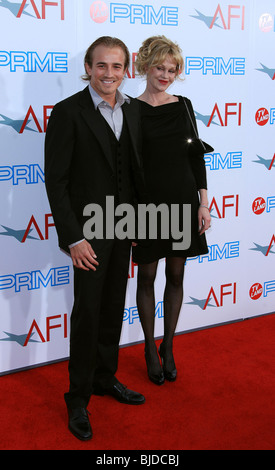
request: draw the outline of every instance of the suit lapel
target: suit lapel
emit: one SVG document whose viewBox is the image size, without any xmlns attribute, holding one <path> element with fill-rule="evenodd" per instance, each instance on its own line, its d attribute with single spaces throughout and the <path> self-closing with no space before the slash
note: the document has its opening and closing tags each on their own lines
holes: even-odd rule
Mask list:
<svg viewBox="0 0 275 470">
<path fill-rule="evenodd" d="M 82 109 L 81 113 L 85 121 L 98 141 L 109 164 L 114 171 L 114 167 L 111 148 L 108 133 L 99 111 L 95 109 L 88 87 L 86 87 L 80 95 L 80 100 L 79 102 Z M 130 104 L 126 103 L 122 106 L 124 117 L 127 123 L 136 159 L 139 165 L 141 164 L 140 159 L 140 152 L 138 151 L 139 135 L 139 108 L 138 101 L 131 99 Z"/>
<path fill-rule="evenodd" d="M 108 133 L 101 116 L 99 111 L 95 110 L 92 99 L 90 95 L 88 87 L 86 87 L 80 96 L 80 105 L 82 108 L 81 113 L 85 121 L 94 135 L 98 141 L 102 149 L 104 154 L 112 169 L 114 170 L 113 161 L 110 143 Z"/>
<path fill-rule="evenodd" d="M 135 100 L 131 99 L 130 105 L 129 103 L 125 103 L 122 107 L 124 115 L 125 118 L 127 123 L 133 147 L 138 164 L 140 165 L 140 154 L 138 150 L 139 123 L 139 108 L 137 100 Z"/>
</svg>

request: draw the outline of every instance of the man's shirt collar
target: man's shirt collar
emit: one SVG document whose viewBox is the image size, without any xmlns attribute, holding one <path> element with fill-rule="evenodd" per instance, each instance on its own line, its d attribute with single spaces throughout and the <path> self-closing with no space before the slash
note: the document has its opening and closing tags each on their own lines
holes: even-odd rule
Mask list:
<svg viewBox="0 0 275 470">
<path fill-rule="evenodd" d="M 109 104 L 94 90 L 90 83 L 89 84 L 89 89 L 92 99 L 94 103 L 95 108 L 97 109 L 100 104 L 105 103 Z M 117 105 L 122 106 L 125 102 L 130 103 L 130 99 L 128 96 L 121 92 L 117 89 L 116 92 L 116 104 L 119 104 Z"/>
</svg>

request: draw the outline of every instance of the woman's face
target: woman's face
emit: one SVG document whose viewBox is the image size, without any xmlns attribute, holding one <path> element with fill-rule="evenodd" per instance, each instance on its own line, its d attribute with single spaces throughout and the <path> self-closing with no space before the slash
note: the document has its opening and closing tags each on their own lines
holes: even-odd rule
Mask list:
<svg viewBox="0 0 275 470">
<path fill-rule="evenodd" d="M 177 64 L 175 60 L 171 56 L 167 56 L 161 65 L 155 66 L 150 68 L 147 73 L 147 84 L 151 89 L 153 91 L 165 91 L 174 81 L 176 76 L 177 68 Z"/>
</svg>

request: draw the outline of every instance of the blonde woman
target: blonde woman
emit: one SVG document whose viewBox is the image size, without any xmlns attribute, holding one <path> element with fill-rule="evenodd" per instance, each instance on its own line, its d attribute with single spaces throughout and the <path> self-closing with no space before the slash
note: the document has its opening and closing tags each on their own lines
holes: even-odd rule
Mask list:
<svg viewBox="0 0 275 470">
<path fill-rule="evenodd" d="M 145 339 L 145 356 L 149 380 L 160 386 L 165 380 L 176 381 L 177 371 L 173 355 L 173 339 L 183 299 L 183 278 L 186 258 L 208 253 L 205 234 L 210 225 L 210 216 L 208 208 L 207 187 L 203 143 L 198 139 L 195 119 L 191 102 L 186 98 L 167 93 L 167 89 L 180 75 L 183 69 L 183 59 L 179 46 L 163 36 L 153 36 L 144 41 L 139 50 L 135 64 L 138 74 L 146 78 L 146 89 L 138 98 L 140 106 L 142 133 L 142 155 L 149 202 L 156 204 L 191 204 L 191 244 L 188 249 L 177 251 L 173 250 L 172 238 L 151 240 L 133 247 L 133 259 L 138 265 L 137 305 Z M 154 336 L 155 301 L 154 294 L 154 283 L 159 260 L 166 258 L 166 283 L 164 295 L 164 337 L 159 349 L 160 362 Z"/>
</svg>

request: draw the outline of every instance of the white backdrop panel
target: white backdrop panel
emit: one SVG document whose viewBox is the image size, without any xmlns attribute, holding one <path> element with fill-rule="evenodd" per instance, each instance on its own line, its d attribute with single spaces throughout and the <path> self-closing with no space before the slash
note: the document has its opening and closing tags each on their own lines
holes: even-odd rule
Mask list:
<svg viewBox="0 0 275 470">
<path fill-rule="evenodd" d="M 183 332 L 274 311 L 275 281 L 274 265 L 275 245 L 274 215 L 275 211 L 274 169 L 275 151 L 274 133 L 275 115 L 274 85 L 275 81 L 275 63 L 270 49 L 275 37 L 274 0 L 245 0 L 232 4 L 228 1 L 154 0 L 125 1 L 57 0 L 53 3 L 42 0 L 14 1 L 0 0 L 1 49 L 0 54 L 0 133 L 1 140 L 0 161 L 0 247 L 1 251 L 0 282 L 0 374 L 68 357 L 69 339 L 69 321 L 73 298 L 72 264 L 70 258 L 58 249 L 56 235 L 44 186 L 44 140 L 48 117 L 54 104 L 86 86 L 81 79 L 85 50 L 96 38 L 103 35 L 117 36 L 127 44 L 131 55 L 131 64 L 123 84 L 123 91 L 134 97 L 138 96 L 146 86 L 144 80 L 135 76 L 133 65 L 136 52 L 144 39 L 155 34 L 163 34 L 177 42 L 182 49 L 185 62 L 184 80 L 177 80 L 170 89 L 171 93 L 184 95 L 192 100 L 201 137 L 215 148 L 214 153 L 205 156 L 209 190 L 209 202 L 213 219 L 208 235 L 209 255 L 187 260 L 184 284 L 184 300 L 177 330 Z M 123 345 L 143 340 L 136 304 L 136 284 L 137 268 L 131 262 L 121 341 Z M 156 287 L 156 337 L 163 334 L 163 293 L 165 285 L 165 259 L 159 265 Z"/>
</svg>

